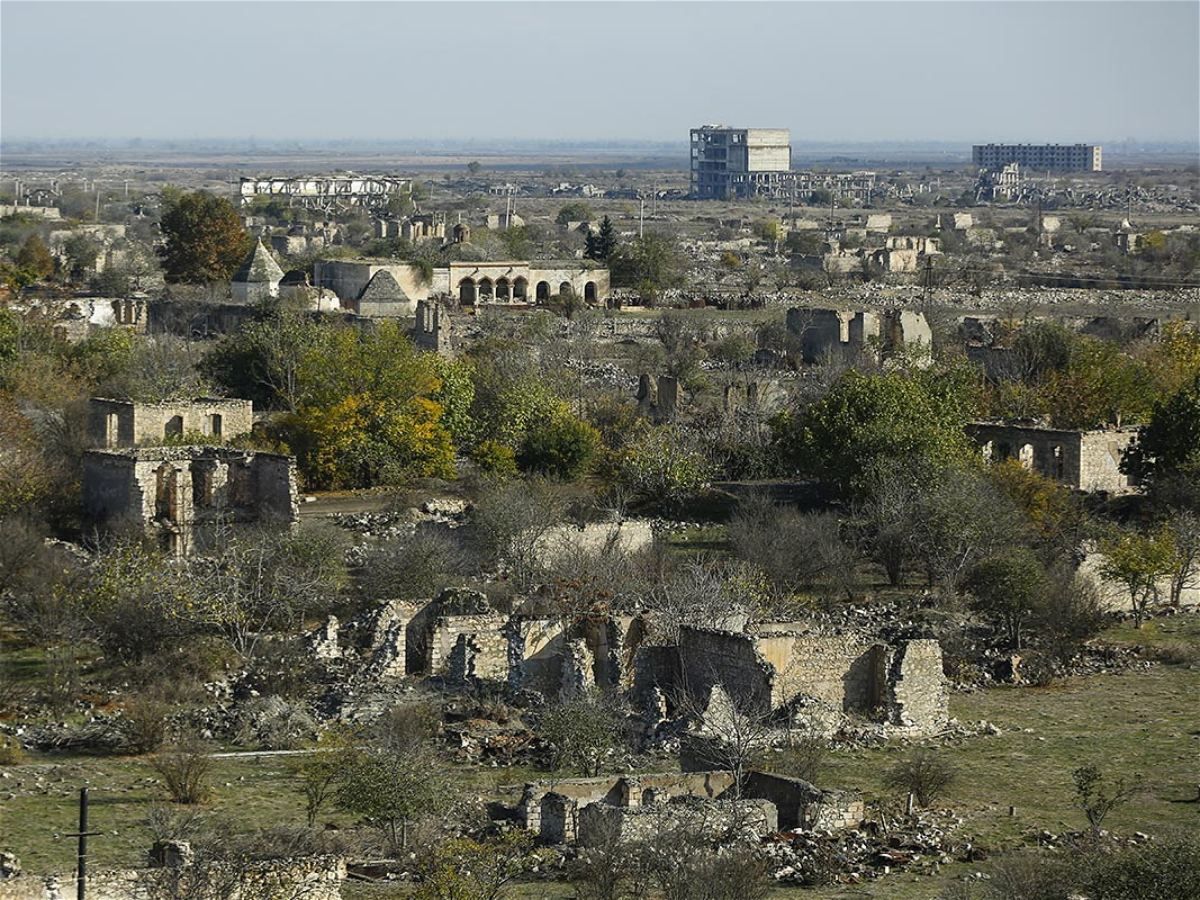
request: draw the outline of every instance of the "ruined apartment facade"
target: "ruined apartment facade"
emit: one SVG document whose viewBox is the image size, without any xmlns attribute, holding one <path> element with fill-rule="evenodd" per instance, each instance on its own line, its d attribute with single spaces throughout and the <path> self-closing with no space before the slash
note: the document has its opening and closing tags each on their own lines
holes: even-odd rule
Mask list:
<svg viewBox="0 0 1200 900">
<path fill-rule="evenodd" d="M 690 171 L 690 197 L 700 200 L 753 196 L 761 188 L 775 181 L 791 168 L 790 129 L 734 128 L 718 125 L 707 125 L 690 131 L 691 162 Z"/>
</svg>

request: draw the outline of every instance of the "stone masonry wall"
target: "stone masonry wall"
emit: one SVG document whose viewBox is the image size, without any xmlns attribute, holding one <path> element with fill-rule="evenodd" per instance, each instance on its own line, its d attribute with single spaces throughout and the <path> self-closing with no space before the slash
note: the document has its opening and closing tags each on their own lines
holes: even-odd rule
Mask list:
<svg viewBox="0 0 1200 900">
<path fill-rule="evenodd" d="M 948 721 L 948 688 L 944 673 L 941 647 L 937 640 L 924 639 L 910 641 L 892 651 L 889 669 L 889 720 L 892 725 L 920 733 L 931 733 L 943 729 Z"/>
<path fill-rule="evenodd" d="M 185 897 L 191 900 L 339 900 L 346 869 L 344 860 L 325 857 L 251 863 L 238 873 L 219 867 L 190 867 L 95 871 L 86 879 L 87 900 L 155 900 L 162 897 Z M 74 875 L 26 876 L 0 880 L 0 900 L 59 900 L 76 895 Z"/>
<path fill-rule="evenodd" d="M 253 425 L 252 401 L 241 399 L 199 398 L 192 400 L 149 404 L 93 397 L 89 402 L 89 439 L 91 446 L 99 448 L 127 447 L 160 444 L 168 437 L 192 432 L 212 436 L 218 434 L 224 438 L 251 432 Z"/>
<path fill-rule="evenodd" d="M 446 676 L 460 681 L 468 677 L 505 680 L 508 673 L 508 642 L 503 632 L 504 618 L 498 615 L 474 615 L 470 616 L 444 616 L 435 620 L 431 628 L 428 649 L 429 674 Z"/>
</svg>

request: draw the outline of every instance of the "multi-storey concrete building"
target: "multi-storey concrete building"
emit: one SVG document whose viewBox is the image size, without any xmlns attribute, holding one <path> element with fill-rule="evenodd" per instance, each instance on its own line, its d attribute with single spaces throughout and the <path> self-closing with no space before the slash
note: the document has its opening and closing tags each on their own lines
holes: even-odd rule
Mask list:
<svg viewBox="0 0 1200 900">
<path fill-rule="evenodd" d="M 777 180 L 779 173 L 786 173 L 791 167 L 790 131 L 786 129 L 742 129 L 710 125 L 691 130 L 691 198 L 696 199 L 726 199 L 733 196 L 750 196 L 757 193 L 759 183 L 767 184 Z"/>
<path fill-rule="evenodd" d="M 1102 148 L 1097 145 L 1075 144 L 1068 145 L 1054 144 L 987 144 L 973 146 L 973 162 L 976 166 L 990 170 L 999 170 L 1013 162 L 1028 168 L 1058 171 L 1102 171 Z"/>
</svg>

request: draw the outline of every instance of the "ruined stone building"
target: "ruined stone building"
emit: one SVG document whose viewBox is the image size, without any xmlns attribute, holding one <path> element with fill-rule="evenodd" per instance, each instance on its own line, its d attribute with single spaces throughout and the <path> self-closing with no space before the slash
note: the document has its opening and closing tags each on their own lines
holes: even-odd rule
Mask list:
<svg viewBox="0 0 1200 900">
<path fill-rule="evenodd" d="M 863 820 L 865 808 L 862 797 L 854 792 L 821 790 L 802 780 L 763 772 L 750 772 L 738 792 L 734 790 L 734 777 L 727 771 L 690 771 L 526 782 L 516 811 L 516 821 L 543 843 L 593 845 L 616 832 L 622 840 L 650 840 L 674 824 L 686 823 L 720 834 L 733 830 L 737 837 L 751 840 L 780 830 L 803 828 L 831 830 L 856 827 Z"/>
<path fill-rule="evenodd" d="M 1119 470 L 1121 458 L 1136 437 L 1137 428 L 1127 428 L 1084 431 L 1054 429 L 1045 427 L 978 422 L 967 425 L 967 432 L 989 462 L 998 462 L 1011 459 L 1047 478 L 1076 490 L 1124 493 L 1134 489 L 1135 483 Z"/>
<path fill-rule="evenodd" d="M 455 342 L 453 317 L 437 302 L 420 301 L 417 303 L 414 330 L 414 341 L 420 349 L 431 352 L 447 358 L 453 358 L 458 349 Z"/>
<path fill-rule="evenodd" d="M 718 125 L 707 125 L 690 131 L 691 159 L 690 197 L 698 200 L 754 196 L 762 188 L 778 180 L 782 173 L 787 173 L 791 167 L 790 131 L 786 129 L 734 128 Z"/>
<path fill-rule="evenodd" d="M 456 297 L 463 306 L 497 305 L 502 306 L 525 306 L 547 301 L 555 296 L 573 295 L 593 304 L 607 301 L 611 291 L 609 270 L 590 262 L 573 260 L 526 262 L 519 261 L 455 262 L 435 268 L 430 279 L 416 266 L 388 261 L 387 260 L 319 260 L 314 265 L 314 286 L 334 291 L 344 307 L 365 316 L 414 316 L 418 302 L 442 296 Z M 371 287 L 377 277 L 381 283 Z"/>
<path fill-rule="evenodd" d="M 856 311 L 795 307 L 787 310 L 787 329 L 800 338 L 803 362 L 815 364 L 831 358 L 853 358 L 864 353 L 876 354 L 884 359 L 901 352 L 928 351 L 932 350 L 932 331 L 922 313 L 906 310 Z"/>
<path fill-rule="evenodd" d="M 227 528 L 250 524 L 291 525 L 298 519 L 298 496 L 294 458 L 282 455 L 210 446 L 157 447 L 86 451 L 83 458 L 83 504 L 89 522 L 103 529 L 136 529 L 158 540 L 164 549 L 178 556 L 209 547 L 211 541 Z"/>
<path fill-rule="evenodd" d="M 280 296 L 280 283 L 284 276 L 284 272 L 259 238 L 246 258 L 233 276 L 231 282 L 231 291 L 234 302 L 250 304 Z"/>
<path fill-rule="evenodd" d="M 1028 168 L 1063 172 L 1072 171 L 1102 171 L 1102 148 L 1097 145 L 1079 144 L 1067 145 L 1057 144 L 996 144 L 974 145 L 972 151 L 972 159 L 975 166 L 990 170 L 999 170 L 1008 164 L 1015 163 Z"/>
<path fill-rule="evenodd" d="M 198 398 L 188 401 L 170 401 L 158 403 L 139 403 L 131 401 L 91 397 L 89 403 L 89 442 L 93 448 L 137 447 L 181 440 L 189 433 L 224 439 L 249 433 L 253 426 L 252 402 L 248 399 Z"/>
</svg>

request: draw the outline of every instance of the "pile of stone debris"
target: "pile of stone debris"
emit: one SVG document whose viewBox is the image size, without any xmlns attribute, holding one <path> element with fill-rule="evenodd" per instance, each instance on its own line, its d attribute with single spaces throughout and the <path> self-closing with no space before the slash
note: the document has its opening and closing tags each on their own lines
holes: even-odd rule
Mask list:
<svg viewBox="0 0 1200 900">
<path fill-rule="evenodd" d="M 953 835 L 963 821 L 950 810 L 926 811 L 904 817 L 885 829 L 877 822 L 865 822 L 861 828 L 837 832 L 797 830 L 770 835 L 762 847 L 777 882 L 805 885 L 828 884 L 856 884 L 898 871 L 920 874 L 935 874 L 940 866 L 956 860 L 977 861 L 987 858 L 988 851 Z"/>
</svg>

